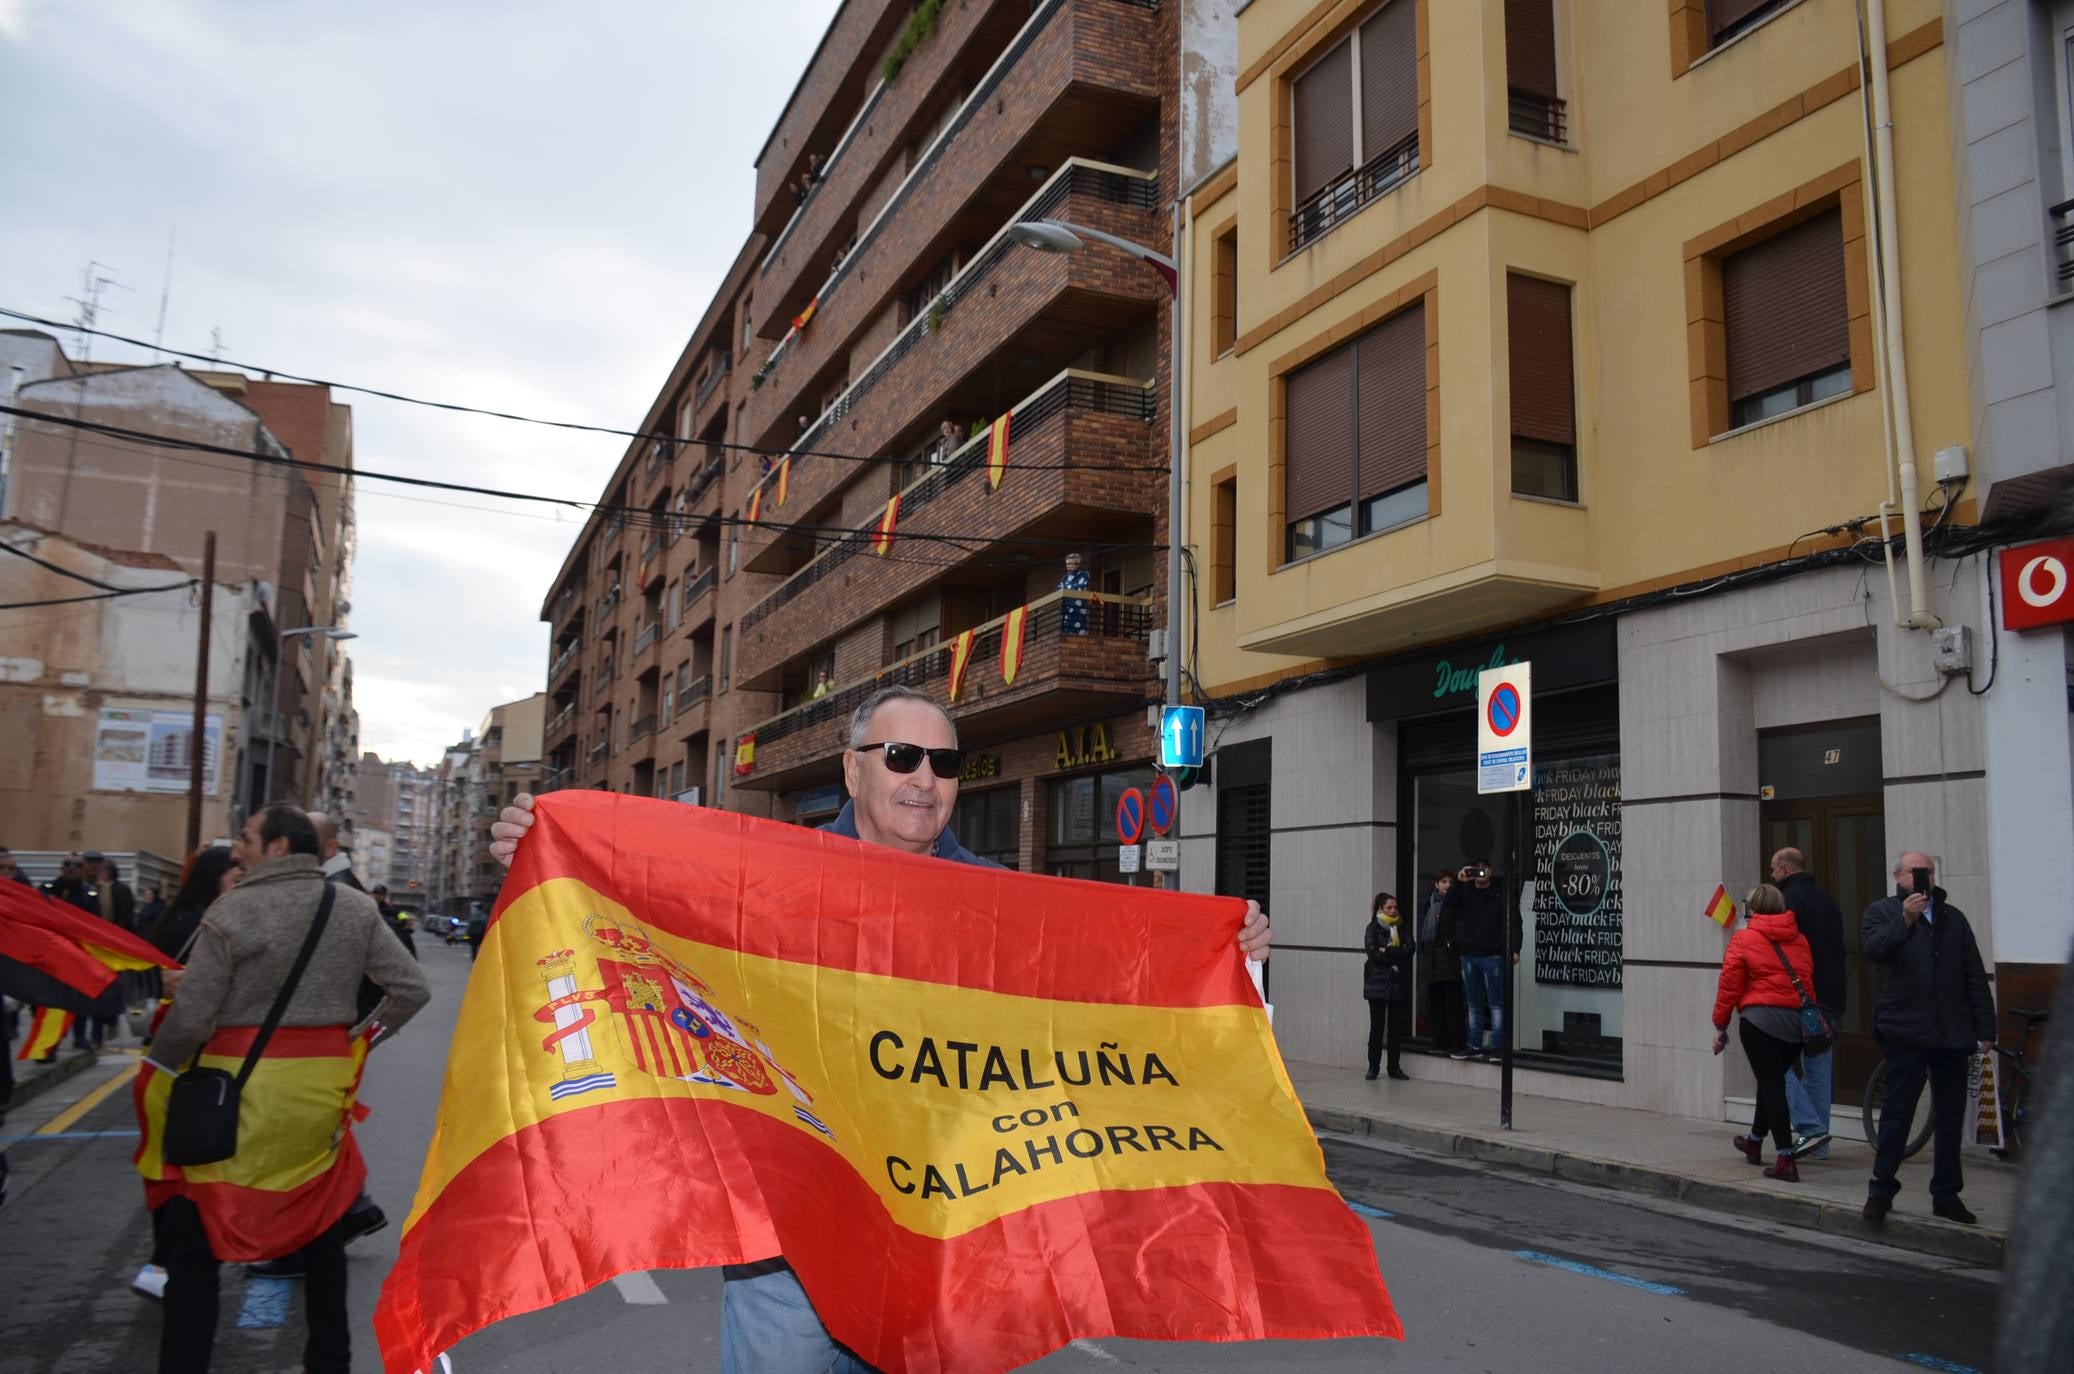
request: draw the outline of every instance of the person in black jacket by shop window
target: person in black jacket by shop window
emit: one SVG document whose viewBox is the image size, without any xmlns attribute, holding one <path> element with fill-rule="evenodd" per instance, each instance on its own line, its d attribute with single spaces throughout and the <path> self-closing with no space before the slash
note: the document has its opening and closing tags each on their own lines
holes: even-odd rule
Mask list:
<svg viewBox="0 0 2074 1374">
<path fill-rule="evenodd" d="M 1468 1021 L 1468 1045 L 1449 1057 L 1457 1059 L 1483 1058 L 1496 1063 L 1506 1028 L 1503 1023 L 1503 982 L 1508 914 L 1505 885 L 1487 863 L 1475 862 L 1461 868 L 1441 907 L 1441 941 L 1459 955 Z M 1521 920 L 1515 911 L 1510 914 L 1513 962 L 1517 963 L 1521 937 Z"/>
<path fill-rule="evenodd" d="M 1386 1047 L 1389 1079 L 1409 1079 L 1400 1064 L 1401 1042 L 1408 1036 L 1411 1009 L 1413 960 L 1417 944 L 1413 925 L 1402 918 L 1396 897 L 1386 892 L 1377 894 L 1364 933 L 1364 996 L 1371 1012 L 1366 1079 L 1376 1080 Z"/>
<path fill-rule="evenodd" d="M 1843 920 L 1839 906 L 1805 870 L 1805 857 L 1799 849 L 1789 847 L 1778 850 L 1770 861 L 1771 877 L 1811 949 L 1814 961 L 1812 993 L 1834 1025 L 1841 1025 L 1848 1001 Z M 1802 1058 L 1799 1072 L 1786 1078 L 1786 1093 L 1791 1117 L 1793 1154 L 1796 1161 L 1828 1158 L 1834 1055 L 1825 1054 Z"/>
<path fill-rule="evenodd" d="M 1934 1167 L 1929 1187 L 1935 1216 L 1970 1225 L 1978 1220 L 1960 1201 L 1963 1179 L 1960 1154 L 1972 1053 L 1992 1053 L 1996 1022 L 1994 1002 L 1975 937 L 1965 916 L 1934 883 L 1935 861 L 1919 850 L 1901 854 L 1894 871 L 1896 892 L 1869 905 L 1861 921 L 1861 950 L 1879 969 L 1879 991 L 1873 1018 L 1875 1036 L 1885 1055 L 1887 1074 L 1874 1169 L 1862 1215 L 1870 1222 L 1884 1219 L 1900 1189 L 1897 1174 L 1926 1078 L 1930 1086 L 1934 1123 Z"/>
</svg>

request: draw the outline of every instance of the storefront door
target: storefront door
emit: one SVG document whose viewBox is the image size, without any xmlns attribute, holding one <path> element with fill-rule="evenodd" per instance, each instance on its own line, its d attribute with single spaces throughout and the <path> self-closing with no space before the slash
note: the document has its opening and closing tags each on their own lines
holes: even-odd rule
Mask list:
<svg viewBox="0 0 2074 1374">
<path fill-rule="evenodd" d="M 1798 848 L 1806 857 L 1808 871 L 1823 890 L 1833 896 L 1842 914 L 1849 1002 L 1835 1050 L 1833 1099 L 1843 1103 L 1861 1103 L 1863 1086 L 1881 1057 L 1871 1037 L 1871 1012 L 1877 989 L 1875 968 L 1860 953 L 1859 920 L 1868 905 L 1885 893 L 1887 886 L 1883 802 L 1878 792 L 1836 797 L 1763 802 L 1761 806 L 1762 870 L 1768 872 L 1770 856 L 1782 847 Z"/>
</svg>

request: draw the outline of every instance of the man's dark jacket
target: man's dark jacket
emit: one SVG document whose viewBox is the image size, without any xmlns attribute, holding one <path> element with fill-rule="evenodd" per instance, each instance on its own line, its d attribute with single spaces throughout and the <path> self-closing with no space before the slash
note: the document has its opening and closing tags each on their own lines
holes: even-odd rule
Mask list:
<svg viewBox="0 0 2074 1374">
<path fill-rule="evenodd" d="M 1947 902 L 1943 888 L 1932 888 L 1933 912 L 1909 927 L 1902 912 L 1906 893 L 1898 891 L 1869 905 L 1861 920 L 1861 950 L 1879 969 L 1879 989 L 1873 1020 L 1875 1039 L 1884 1046 L 1925 1049 L 1961 1049 L 1996 1038 L 1995 1004 L 1975 938 L 1963 911 Z"/>
<path fill-rule="evenodd" d="M 96 918 L 101 916 L 98 890 L 83 881 L 78 881 L 68 884 L 61 878 L 44 883 L 39 889 L 56 900 L 70 904 Z"/>
<path fill-rule="evenodd" d="M 1505 953 L 1507 906 L 1505 880 L 1495 875 L 1489 887 L 1480 889 L 1473 882 L 1455 881 L 1442 903 L 1440 922 L 1440 940 L 1461 956 L 1493 956 Z M 1511 917 L 1513 950 L 1520 949 L 1522 927 L 1519 916 L 1515 913 Z"/>
<path fill-rule="evenodd" d="M 1811 874 L 1802 872 L 1789 875 L 1778 884 L 1785 903 L 1811 947 L 1813 958 L 1813 994 L 1818 1004 L 1831 1013 L 1833 1019 L 1840 1018 L 1847 1008 L 1848 991 L 1845 969 L 1845 947 L 1842 915 L 1836 901 L 1821 889 Z"/>
<path fill-rule="evenodd" d="M 964 848 L 947 826 L 935 842 L 933 857 L 952 862 L 976 866 L 1001 868 L 1006 867 L 994 860 L 977 855 Z M 832 821 L 820 827 L 820 831 L 862 841 L 855 822 L 854 801 L 846 801 L 839 815 Z"/>
</svg>

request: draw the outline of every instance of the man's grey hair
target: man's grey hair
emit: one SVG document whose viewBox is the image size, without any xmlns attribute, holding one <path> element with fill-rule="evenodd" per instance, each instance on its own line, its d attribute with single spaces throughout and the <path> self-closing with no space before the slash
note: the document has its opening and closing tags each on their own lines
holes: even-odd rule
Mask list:
<svg viewBox="0 0 2074 1374">
<path fill-rule="evenodd" d="M 848 746 L 854 749 L 868 743 L 871 720 L 881 707 L 895 701 L 914 701 L 926 705 L 940 714 L 951 731 L 953 745 L 957 744 L 957 727 L 949 712 L 933 696 L 907 686 L 895 685 L 883 688 L 873 693 L 853 711 L 848 732 Z"/>
</svg>

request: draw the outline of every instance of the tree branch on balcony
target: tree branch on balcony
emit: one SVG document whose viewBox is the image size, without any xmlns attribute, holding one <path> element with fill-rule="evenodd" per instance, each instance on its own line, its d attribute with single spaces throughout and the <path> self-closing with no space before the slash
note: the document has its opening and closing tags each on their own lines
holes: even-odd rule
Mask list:
<svg viewBox="0 0 2074 1374">
<path fill-rule="evenodd" d="M 882 69 L 883 79 L 889 83 L 895 80 L 909 57 L 933 35 L 944 0 L 920 0 L 897 41 L 886 57 Z"/>
</svg>

